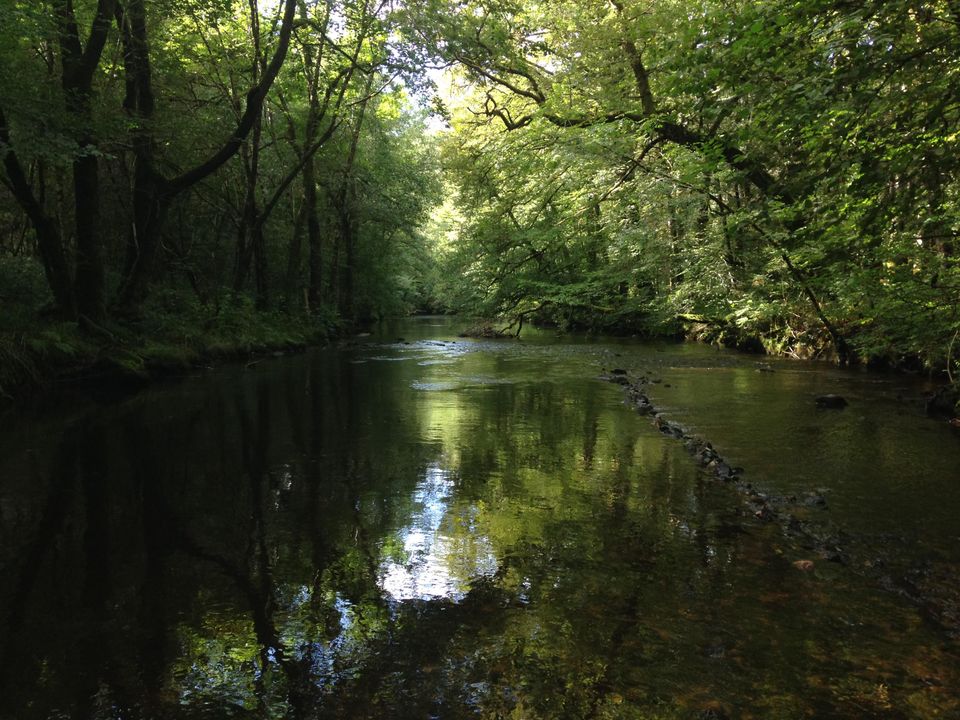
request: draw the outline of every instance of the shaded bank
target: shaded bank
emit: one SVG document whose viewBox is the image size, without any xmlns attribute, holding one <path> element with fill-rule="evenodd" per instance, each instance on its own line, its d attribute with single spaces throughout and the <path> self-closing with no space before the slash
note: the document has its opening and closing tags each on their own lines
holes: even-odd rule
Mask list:
<svg viewBox="0 0 960 720">
<path fill-rule="evenodd" d="M 192 312 L 155 312 L 136 323 L 114 324 L 95 333 L 85 332 L 72 323 L 37 323 L 0 332 L 0 403 L 19 400 L 65 387 L 96 386 L 106 389 L 140 387 L 151 381 L 166 377 L 182 375 L 213 364 L 302 351 L 307 347 L 324 344 L 344 332 L 339 324 L 328 318 L 259 312 L 248 307 L 197 309 Z"/>
</svg>

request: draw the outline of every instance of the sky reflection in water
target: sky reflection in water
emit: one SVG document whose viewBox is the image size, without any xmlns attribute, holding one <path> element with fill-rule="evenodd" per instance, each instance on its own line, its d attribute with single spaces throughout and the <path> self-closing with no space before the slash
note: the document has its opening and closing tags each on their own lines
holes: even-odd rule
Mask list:
<svg viewBox="0 0 960 720">
<path fill-rule="evenodd" d="M 394 600 L 426 600 L 446 598 L 456 601 L 462 600 L 470 588 L 471 579 L 484 576 L 491 577 L 497 572 L 497 561 L 488 537 L 472 535 L 469 547 L 448 531 L 451 523 L 470 522 L 469 515 L 456 517 L 451 514 L 451 503 L 454 490 L 454 481 L 450 473 L 436 464 L 428 468 L 413 494 L 415 510 L 408 524 L 398 531 L 397 536 L 402 546 L 404 556 L 401 560 L 389 559 L 380 565 L 380 587 Z"/>
</svg>

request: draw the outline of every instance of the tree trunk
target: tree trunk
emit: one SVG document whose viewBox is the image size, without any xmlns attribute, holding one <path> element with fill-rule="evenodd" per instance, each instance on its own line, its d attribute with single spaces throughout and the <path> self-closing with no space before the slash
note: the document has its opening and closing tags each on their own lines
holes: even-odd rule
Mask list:
<svg viewBox="0 0 960 720">
<path fill-rule="evenodd" d="M 254 265 L 256 308 L 262 311 L 268 309 L 270 300 L 269 291 L 268 262 L 266 251 L 266 240 L 263 222 L 258 222 L 255 226 L 252 238 L 254 251 Z"/>
<path fill-rule="evenodd" d="M 115 4 L 115 0 L 99 0 L 85 49 L 81 41 L 72 0 L 58 0 L 54 7 L 58 25 L 62 67 L 61 84 L 64 93 L 67 111 L 78 128 L 78 154 L 73 163 L 74 211 L 76 242 L 75 294 L 77 310 L 80 318 L 97 323 L 106 315 L 100 205 L 98 152 L 91 128 L 93 123 L 92 102 L 93 79 L 104 49 Z"/>
<path fill-rule="evenodd" d="M 331 302 L 338 310 L 341 306 L 341 250 L 342 245 L 339 228 L 335 228 L 333 234 L 333 243 L 331 263 L 329 278 L 329 295 Z"/>
<path fill-rule="evenodd" d="M 170 200 L 165 194 L 162 180 L 155 169 L 154 141 L 150 127 L 155 108 L 146 21 L 146 11 L 142 0 L 129 0 L 125 14 L 120 8 L 116 17 L 122 33 L 126 82 L 126 95 L 123 107 L 133 120 L 132 139 L 134 163 L 133 209 L 134 217 L 127 241 L 123 274 L 117 302 L 122 312 L 135 315 L 146 294 L 147 283 L 160 241 L 160 235 Z"/>
<path fill-rule="evenodd" d="M 339 310 L 341 317 L 352 320 L 354 319 L 354 285 L 355 279 L 354 270 L 356 250 L 356 240 L 354 236 L 354 226 L 350 204 L 348 199 L 344 207 L 338 209 L 339 238 L 345 253 L 344 263 L 341 268 L 342 278 L 340 283 Z"/>
<path fill-rule="evenodd" d="M 667 200 L 668 207 L 667 226 L 670 242 L 668 261 L 668 287 L 671 291 L 685 281 L 685 270 L 683 266 L 683 257 L 682 246 L 685 233 L 682 220 L 672 193 Z"/>
<path fill-rule="evenodd" d="M 76 268 L 75 291 L 79 316 L 98 323 L 106 316 L 102 247 L 99 179 L 99 164 L 95 155 L 87 154 L 77 159 L 73 165 L 73 174 L 76 238 Z M 90 152 L 94 149 L 92 144 L 83 147 L 84 151 Z"/>
<path fill-rule="evenodd" d="M 323 296 L 322 292 L 323 252 L 320 223 L 318 218 L 315 167 L 315 161 L 311 158 L 304 167 L 303 175 L 304 193 L 304 207 L 303 211 L 306 217 L 309 258 L 308 263 L 309 271 L 308 300 L 311 308 L 315 311 L 320 306 Z"/>
<path fill-rule="evenodd" d="M 352 134 L 350 147 L 335 204 L 335 208 L 338 214 L 338 248 L 342 246 L 346 254 L 345 265 L 342 269 L 343 282 L 340 286 L 341 294 L 336 295 L 341 316 L 353 321 L 354 296 L 354 267 L 356 252 L 356 222 L 353 216 L 353 205 L 354 167 L 359 147 L 359 143 L 375 74 L 371 73 L 366 78 L 363 98 L 360 103 Z"/>
<path fill-rule="evenodd" d="M 292 314 L 300 301 L 300 292 L 302 288 L 301 275 L 302 238 L 305 221 L 305 205 L 301 205 L 300 209 L 296 213 L 293 230 L 290 240 L 284 286 L 285 290 L 285 308 L 287 312 Z"/>
<path fill-rule="evenodd" d="M 76 319 L 76 306 L 72 279 L 63 246 L 59 225 L 45 210 L 34 193 L 12 144 L 8 122 L 2 108 L 0 108 L 0 149 L 11 192 L 29 219 L 36 235 L 38 250 L 48 284 L 52 292 L 57 313 L 69 319 Z"/>
<path fill-rule="evenodd" d="M 245 183 L 243 204 L 241 210 L 240 225 L 238 229 L 234 283 L 234 291 L 238 293 L 242 292 L 246 284 L 255 250 L 256 240 L 256 227 L 259 213 L 257 204 L 256 189 L 259 167 L 259 151 L 262 125 L 259 119 L 254 126 L 250 145 L 241 147 Z"/>
</svg>

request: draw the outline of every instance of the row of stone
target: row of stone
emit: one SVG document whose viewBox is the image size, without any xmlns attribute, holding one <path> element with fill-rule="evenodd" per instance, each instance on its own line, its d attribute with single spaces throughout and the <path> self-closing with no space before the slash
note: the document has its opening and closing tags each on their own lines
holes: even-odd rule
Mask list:
<svg viewBox="0 0 960 720">
<path fill-rule="evenodd" d="M 680 424 L 669 420 L 653 405 L 645 391 L 645 386 L 651 381 L 644 375 L 632 381 L 627 372 L 621 369 L 616 369 L 604 374 L 600 378 L 624 386 L 627 403 L 634 408 L 639 414 L 652 417 L 653 424 L 663 434 L 684 442 L 684 446 L 700 467 L 721 480 L 730 481 L 737 479 L 744 469 L 731 466 L 712 446 L 709 442 L 691 433 Z"/>
<path fill-rule="evenodd" d="M 626 371 L 618 369 L 602 374 L 601 379 L 623 386 L 627 403 L 644 416 L 649 416 L 660 432 L 684 442 L 685 447 L 700 467 L 713 476 L 732 485 L 744 498 L 750 515 L 763 522 L 777 522 L 785 536 L 793 538 L 801 547 L 820 559 L 849 566 L 857 574 L 875 580 L 881 588 L 894 593 L 917 605 L 923 614 L 945 629 L 951 637 L 960 638 L 960 593 L 957 589 L 955 570 L 945 570 L 941 567 L 910 569 L 906 572 L 888 566 L 887 552 L 881 548 L 890 542 L 906 542 L 905 538 L 889 537 L 878 549 L 876 539 L 871 541 L 853 536 L 820 519 L 803 519 L 795 514 L 801 506 L 811 510 L 826 509 L 827 503 L 821 492 L 808 492 L 803 497 L 771 495 L 762 492 L 741 478 L 744 469 L 731 466 L 707 441 L 691 433 L 680 424 L 667 420 L 650 400 L 645 391 L 646 386 L 655 381 L 642 375 L 632 380 Z M 848 404 L 841 396 L 829 395 L 816 398 L 816 406 L 826 409 L 841 409 Z M 797 559 L 792 564 L 804 573 L 814 570 L 814 561 L 807 559 Z"/>
<path fill-rule="evenodd" d="M 640 414 L 651 417 L 655 427 L 663 434 L 683 442 L 685 448 L 702 470 L 714 478 L 734 485 L 745 498 L 752 514 L 756 519 L 766 522 L 779 520 L 788 534 L 810 536 L 805 523 L 793 516 L 789 509 L 801 504 L 810 507 L 825 508 L 826 500 L 820 493 L 810 492 L 805 498 L 772 496 L 762 492 L 741 478 L 743 468 L 734 466 L 725 460 L 708 441 L 692 433 L 679 423 L 668 420 L 652 402 L 646 393 L 646 385 L 656 381 L 642 375 L 632 380 L 627 370 L 615 369 L 601 374 L 601 379 L 624 387 L 626 402 Z M 817 538 L 813 545 L 825 559 L 838 560 L 839 553 L 832 538 Z"/>
</svg>

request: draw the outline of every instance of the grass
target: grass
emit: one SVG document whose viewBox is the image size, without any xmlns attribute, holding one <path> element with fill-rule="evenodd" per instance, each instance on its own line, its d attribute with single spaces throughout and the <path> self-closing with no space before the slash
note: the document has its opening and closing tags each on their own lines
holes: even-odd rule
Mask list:
<svg viewBox="0 0 960 720">
<path fill-rule="evenodd" d="M 105 332 L 85 333 L 74 323 L 44 319 L 35 302 L 6 301 L 0 323 L 0 397 L 12 399 L 47 388 L 57 381 L 84 383 L 116 383 L 145 382 L 156 377 L 186 373 L 195 367 L 279 351 L 289 352 L 324 343 L 340 331 L 333 314 L 315 315 L 289 314 L 278 311 L 259 312 L 244 298 L 223 297 L 217 304 L 201 304 L 188 295 L 162 290 L 156 292 L 137 320 L 122 322 L 111 320 L 102 325 Z"/>
</svg>

